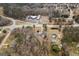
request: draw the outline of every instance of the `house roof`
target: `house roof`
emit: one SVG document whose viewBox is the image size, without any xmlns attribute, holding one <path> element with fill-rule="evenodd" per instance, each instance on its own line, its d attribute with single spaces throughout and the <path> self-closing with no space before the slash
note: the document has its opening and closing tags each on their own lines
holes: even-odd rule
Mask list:
<svg viewBox="0 0 79 59">
<path fill-rule="evenodd" d="M 40 15 L 36 16 L 30 15 L 32 16 L 29 16 L 26 18 L 34 20 L 35 19 L 40 19 Z"/>
</svg>

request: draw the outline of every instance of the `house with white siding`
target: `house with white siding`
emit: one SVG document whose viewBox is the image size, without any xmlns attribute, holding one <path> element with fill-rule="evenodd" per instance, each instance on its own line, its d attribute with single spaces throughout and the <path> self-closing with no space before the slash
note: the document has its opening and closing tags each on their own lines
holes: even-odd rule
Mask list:
<svg viewBox="0 0 79 59">
<path fill-rule="evenodd" d="M 34 23 L 40 23 L 40 20 L 41 16 L 39 15 L 36 16 L 34 15 L 35 16 L 31 15 L 29 16 L 28 17 L 27 15 L 26 20 Z"/>
</svg>

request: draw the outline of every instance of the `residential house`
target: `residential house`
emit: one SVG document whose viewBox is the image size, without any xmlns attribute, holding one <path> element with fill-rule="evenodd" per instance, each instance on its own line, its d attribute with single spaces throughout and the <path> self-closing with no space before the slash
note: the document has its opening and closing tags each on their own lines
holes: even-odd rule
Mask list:
<svg viewBox="0 0 79 59">
<path fill-rule="evenodd" d="M 32 15 L 28 16 L 27 15 L 26 20 L 34 23 L 40 23 L 40 20 L 41 16 L 39 15 L 35 16 Z"/>
</svg>

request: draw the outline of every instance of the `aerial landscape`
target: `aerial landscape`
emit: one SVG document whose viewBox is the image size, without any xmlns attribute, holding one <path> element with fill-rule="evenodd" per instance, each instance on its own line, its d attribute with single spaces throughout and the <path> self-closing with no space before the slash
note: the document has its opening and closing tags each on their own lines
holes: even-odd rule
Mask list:
<svg viewBox="0 0 79 59">
<path fill-rule="evenodd" d="M 0 3 L 0 56 L 79 56 L 79 3 Z"/>
</svg>

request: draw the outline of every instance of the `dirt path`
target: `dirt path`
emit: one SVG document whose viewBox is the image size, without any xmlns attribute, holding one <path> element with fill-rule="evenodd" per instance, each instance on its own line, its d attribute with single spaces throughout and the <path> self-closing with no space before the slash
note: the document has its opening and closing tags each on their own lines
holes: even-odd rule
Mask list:
<svg viewBox="0 0 79 59">
<path fill-rule="evenodd" d="M 11 29 L 3 40 L 0 45 L 0 49 L 1 49 L 6 41 L 10 35 L 12 31 Z"/>
</svg>

